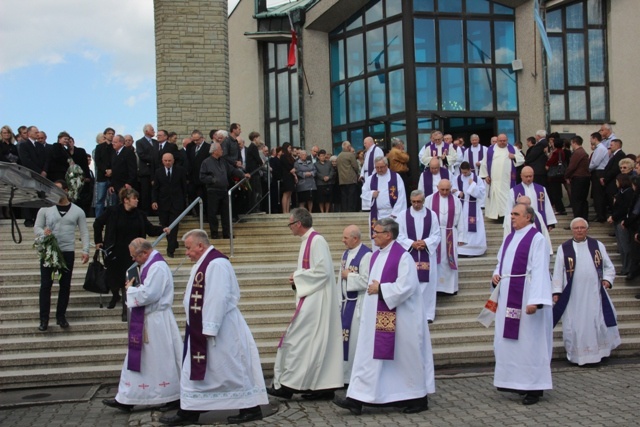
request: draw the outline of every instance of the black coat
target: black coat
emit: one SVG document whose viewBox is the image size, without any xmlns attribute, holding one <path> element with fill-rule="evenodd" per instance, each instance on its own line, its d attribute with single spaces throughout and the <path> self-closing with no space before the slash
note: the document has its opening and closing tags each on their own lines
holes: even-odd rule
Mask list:
<svg viewBox="0 0 640 427">
<path fill-rule="evenodd" d="M 152 203 L 158 203 L 158 211 L 172 211 L 180 213 L 186 208 L 187 185 L 186 172 L 184 168 L 174 164 L 171 171 L 171 180 L 167 177 L 165 167 L 163 166 L 157 169 L 154 178 L 154 183 L 152 189 Z"/>
<path fill-rule="evenodd" d="M 116 193 L 127 184 L 131 186 L 135 186 L 137 182 L 136 154 L 130 149 L 123 147 L 118 154 L 114 149 L 111 159 L 111 167 L 112 173 L 111 178 L 111 185 L 114 189 Z"/>
<path fill-rule="evenodd" d="M 202 185 L 200 178 L 200 170 L 202 162 L 210 156 L 209 150 L 211 145 L 206 142 L 202 142 L 202 145 L 196 156 L 196 147 L 194 143 L 189 144 L 186 149 L 186 159 L 188 167 L 187 172 L 188 182 L 193 185 Z"/>
<path fill-rule="evenodd" d="M 615 182 L 616 177 L 620 174 L 619 161 L 627 156 L 620 148 L 611 158 L 610 158 L 604 170 L 603 174 L 605 190 L 608 195 L 613 196 L 618 192 Z"/>
<path fill-rule="evenodd" d="M 534 175 L 547 175 L 546 167 L 547 158 L 544 151 L 548 147 L 548 143 L 546 139 L 543 139 L 528 149 L 525 158 L 525 165 L 532 167 L 534 171 Z"/>
</svg>

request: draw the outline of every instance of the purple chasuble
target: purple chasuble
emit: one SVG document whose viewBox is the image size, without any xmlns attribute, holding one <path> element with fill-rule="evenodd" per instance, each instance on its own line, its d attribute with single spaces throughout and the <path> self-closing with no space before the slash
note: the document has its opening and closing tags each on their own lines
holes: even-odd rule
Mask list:
<svg viewBox="0 0 640 427">
<path fill-rule="evenodd" d="M 398 198 L 398 176 L 396 172 L 389 170 L 390 176 L 389 185 L 388 183 L 389 201 L 393 209 Z M 373 239 L 373 228 L 378 219 L 378 215 L 377 198 L 375 198 L 372 203 L 370 211 L 370 235 Z M 378 175 L 374 174 L 371 178 L 370 189 L 373 191 L 378 191 Z"/>
<path fill-rule="evenodd" d="M 343 332 L 343 345 L 344 361 L 348 361 L 350 334 L 355 308 L 357 303 L 358 291 L 347 291 L 345 290 L 346 296 L 342 303 L 341 317 Z M 348 266 L 346 266 L 346 261 L 348 256 L 349 250 L 345 251 L 342 257 L 341 268 L 343 270 L 348 268 L 350 273 L 359 273 L 359 269 L 360 263 L 364 255 L 372 251 L 370 248 L 362 244 L 357 253 Z"/>
<path fill-rule="evenodd" d="M 471 146 L 467 148 L 465 152 L 463 152 L 463 158 L 465 153 L 466 154 L 467 160 L 470 165 L 470 168 L 472 172 L 476 173 L 479 171 L 476 171 L 476 166 L 473 157 L 473 152 L 472 150 L 473 146 Z M 484 153 L 483 146 L 479 144 L 478 147 L 480 148 L 478 152 L 478 157 L 477 161 L 482 163 Z"/>
<path fill-rule="evenodd" d="M 415 221 L 410 212 L 412 208 L 406 209 L 406 217 L 407 237 L 414 241 L 427 239 L 430 235 L 432 219 L 432 214 L 430 209 L 425 208 L 426 214 L 423 220 L 423 227 L 422 236 L 418 238 L 415 225 Z M 416 263 L 419 281 L 424 283 L 429 282 L 430 266 L 429 259 L 429 254 L 426 248 L 423 250 L 416 250 L 411 248 L 409 253 L 413 258 Z"/>
<path fill-rule="evenodd" d="M 214 259 L 220 258 L 229 259 L 215 248 L 208 252 L 203 261 L 198 268 L 192 285 L 189 303 L 190 304 L 188 314 L 189 342 L 191 358 L 190 362 L 191 366 L 190 380 L 195 381 L 204 380 L 207 366 L 207 337 L 202 332 L 203 327 L 202 322 L 202 312 L 205 293 L 206 276 L 206 271 L 209 265 Z"/>
<path fill-rule="evenodd" d="M 140 372 L 141 368 L 141 354 L 144 335 L 144 320 L 145 306 L 139 307 L 132 307 L 129 326 L 128 341 L 128 360 L 127 369 L 136 372 Z M 148 264 L 141 271 L 140 276 L 141 286 L 143 286 L 150 267 L 156 262 L 165 261 L 160 253 L 156 253 Z"/>
<path fill-rule="evenodd" d="M 573 276 L 576 265 L 576 254 L 573 245 L 573 240 L 568 240 L 562 244 L 564 259 L 564 264 L 567 283 L 559 298 L 557 303 L 553 306 L 554 328 L 560 320 L 568 304 L 570 298 L 573 281 Z M 612 327 L 617 325 L 612 306 L 605 289 L 602 285 L 603 273 L 603 258 L 599 248 L 597 240 L 587 236 L 587 245 L 597 273 L 600 291 L 603 316 L 607 327 Z M 580 283 L 579 286 L 584 286 Z"/>
<path fill-rule="evenodd" d="M 544 187 L 536 183 L 532 183 L 536 196 L 536 200 L 531 202 L 536 204 L 537 208 L 536 210 L 540 213 L 546 226 L 548 226 L 546 212 L 545 208 L 546 204 L 545 194 L 546 194 Z M 518 198 L 526 195 L 524 187 L 522 183 L 513 187 L 512 190 L 515 202 L 517 203 Z"/>
<path fill-rule="evenodd" d="M 396 314 L 396 309 L 390 310 L 384 301 L 382 291 L 379 289 L 377 307 L 373 358 L 380 360 L 394 360 L 395 348 Z M 400 244 L 394 241 L 384 266 L 380 280 L 380 284 L 387 283 L 392 283 L 396 281 L 398 276 L 398 268 L 402 255 L 406 252 Z M 378 249 L 372 256 L 370 266 L 371 270 L 380 252 Z"/>
<path fill-rule="evenodd" d="M 303 254 L 302 265 L 302 269 L 310 269 L 310 256 L 311 244 L 313 239 L 318 233 L 314 231 L 309 234 Z M 293 316 L 287 328 L 281 337 L 279 342 L 278 347 L 279 349 L 282 345 L 287 331 L 296 318 L 304 302 L 305 297 L 301 297 L 298 302 L 296 309 Z"/>
<path fill-rule="evenodd" d="M 468 227 L 468 232 L 477 232 L 477 228 L 476 224 L 477 220 L 476 215 L 477 212 L 476 207 L 476 198 L 470 195 L 469 202 Z M 463 192 L 463 184 L 462 175 L 458 175 L 458 189 Z M 474 182 L 477 184 L 477 177 L 473 172 L 471 175 Z M 464 198 L 462 198 L 461 202 L 464 206 Z"/>
<path fill-rule="evenodd" d="M 516 250 L 513 262 L 510 276 L 509 289 L 507 299 L 507 306 L 505 312 L 505 322 L 503 334 L 503 338 L 517 340 L 519 335 L 519 328 L 522 311 L 524 288 L 526 277 L 527 262 L 533 239 L 538 230 L 532 227 L 521 240 Z M 503 247 L 499 273 L 502 277 L 502 270 L 504 263 L 504 258 L 508 248 L 515 234 L 515 230 L 506 237 Z"/>
<path fill-rule="evenodd" d="M 448 202 L 447 219 L 445 231 L 446 246 L 447 258 L 449 266 L 452 270 L 457 270 L 455 254 L 455 249 L 453 239 L 453 230 L 455 215 L 455 205 L 453 195 L 449 194 L 447 200 Z M 440 194 L 435 194 L 432 200 L 432 209 L 439 218 L 440 198 Z M 442 242 L 440 242 L 438 246 L 437 261 L 439 265 L 441 261 L 440 249 Z"/>
<path fill-rule="evenodd" d="M 493 159 L 495 145 L 493 145 L 488 148 L 487 155 L 487 169 L 489 177 L 491 177 L 491 171 Z M 514 187 L 516 183 L 516 169 L 513 160 L 509 159 L 511 165 L 510 184 L 510 188 Z M 515 148 L 511 145 L 507 143 L 507 148 L 510 154 L 515 154 Z"/>
<path fill-rule="evenodd" d="M 427 167 L 423 172 L 423 180 L 425 197 L 433 194 L 433 175 Z M 444 179 L 450 180 L 450 177 L 448 169 L 441 167 L 439 172 L 441 180 Z"/>
</svg>

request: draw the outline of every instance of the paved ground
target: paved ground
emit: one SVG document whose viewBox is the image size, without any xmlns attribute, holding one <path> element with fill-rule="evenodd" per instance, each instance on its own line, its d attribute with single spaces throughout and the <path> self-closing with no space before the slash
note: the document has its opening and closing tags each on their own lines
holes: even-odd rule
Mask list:
<svg viewBox="0 0 640 427">
<path fill-rule="evenodd" d="M 245 424 L 249 426 L 423 426 L 593 426 L 631 426 L 640 424 L 640 359 L 614 359 L 596 368 L 577 368 L 562 362 L 554 362 L 553 372 L 554 389 L 546 393 L 538 405 L 522 406 L 517 395 L 498 393 L 492 386 L 491 368 L 438 371 L 436 382 L 437 392 L 430 397 L 430 410 L 421 414 L 405 415 L 394 409 L 365 408 L 363 415 L 358 417 L 328 402 L 287 401 L 271 400 L 272 405 L 263 409 L 274 414 L 259 422 Z M 57 388 L 55 393 L 75 401 L 65 402 L 58 397 L 56 403 L 35 403 L 30 406 L 11 406 L 8 393 L 0 393 L 0 425 L 10 427 L 35 426 L 157 426 L 161 412 L 142 408 L 130 414 L 125 414 L 103 406 L 101 400 L 115 395 L 116 385 L 87 386 L 83 393 L 73 389 Z M 224 424 L 226 417 L 232 412 L 210 412 L 201 416 L 201 423 L 209 425 Z M 32 400 L 51 389 L 22 391 Z"/>
</svg>

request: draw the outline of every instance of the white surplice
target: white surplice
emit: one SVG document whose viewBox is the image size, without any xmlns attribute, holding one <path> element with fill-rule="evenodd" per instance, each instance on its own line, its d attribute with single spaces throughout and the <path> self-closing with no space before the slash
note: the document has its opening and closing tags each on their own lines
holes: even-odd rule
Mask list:
<svg viewBox="0 0 640 427">
<path fill-rule="evenodd" d="M 136 287 L 132 286 L 128 288 L 126 295 L 128 307 L 145 307 L 144 320 L 144 339 L 141 354 L 141 372 L 127 370 L 129 354 L 125 357 L 116 399 L 119 403 L 131 405 L 154 405 L 177 401 L 180 397 L 180 376 L 182 352 L 182 339 L 172 309 L 174 290 L 172 274 L 166 262 L 158 261 L 149 267 L 144 283 Z M 142 269 L 146 267 L 158 251 L 153 250 Z"/>
<path fill-rule="evenodd" d="M 456 161 L 457 157 L 457 152 L 456 148 L 454 144 L 449 144 L 449 149 L 446 155 L 448 166 L 444 166 L 442 158 L 445 143 L 441 142 L 439 145 L 435 144 L 436 151 L 440 165 L 440 167 L 446 167 L 451 172 L 453 172 L 454 165 Z M 432 142 L 428 142 L 419 153 L 419 158 L 422 164 L 428 169 L 430 161 L 433 158 L 430 144 Z"/>
<path fill-rule="evenodd" d="M 342 279 L 340 270 L 338 273 L 337 282 L 340 283 L 342 304 L 346 303 L 347 299 L 347 292 L 358 292 L 358 294 L 349 333 L 349 339 L 348 360 L 343 361 L 343 380 L 345 384 L 349 384 L 358 338 L 361 314 L 362 312 L 362 302 L 365 295 L 369 282 L 369 269 L 371 256 L 371 252 L 367 252 L 361 259 L 357 271 L 350 271 L 346 279 Z M 354 248 L 346 250 L 348 253 L 345 264 L 345 269 L 350 270 L 350 265 L 352 261 L 358 253 L 362 245 L 360 244 Z"/>
<path fill-rule="evenodd" d="M 365 151 L 363 165 L 360 172 L 360 177 L 365 179 L 371 175 L 375 173 L 375 159 L 379 157 L 384 157 L 384 153 L 381 148 L 373 144 L 369 149 Z M 369 170 L 370 161 L 373 166 L 373 170 Z M 373 157 L 373 160 L 371 162 L 370 157 Z"/>
<path fill-rule="evenodd" d="M 541 214 L 536 211 L 535 214 L 541 227 L 540 231 L 546 240 L 550 255 L 553 255 L 553 249 L 551 240 L 549 232 L 547 227 L 544 227 L 544 221 Z M 505 216 L 503 223 L 503 240 L 509 234 L 513 231 L 512 226 L 510 214 L 507 216 Z M 537 228 L 534 221 L 533 226 Z"/>
<path fill-rule="evenodd" d="M 335 282 L 335 274 L 329 247 L 323 236 L 317 235 L 312 239 L 309 258 L 310 269 L 303 269 L 302 262 L 307 240 L 314 229 L 310 228 L 302 237 L 298 260 L 298 268 L 293 275 L 296 291 L 296 304 L 303 296 L 305 299 L 297 315 L 288 328 L 281 346 L 277 352 L 275 363 L 273 384 L 276 389 L 285 386 L 295 390 L 316 390 L 331 389 L 343 387 L 343 358 L 342 331 L 339 302 L 340 300 L 339 289 Z"/>
<path fill-rule="evenodd" d="M 424 206 L 421 210 L 417 211 L 411 207 L 407 210 L 410 214 L 414 222 L 415 226 L 417 240 L 424 240 L 429 256 L 430 271 L 429 274 L 429 282 L 420 282 L 423 298 L 423 303 L 425 310 L 426 320 L 435 320 L 438 275 L 437 252 L 437 247 L 441 240 L 440 226 L 437 215 L 431 210 L 431 225 L 429 235 L 423 239 L 424 220 L 427 210 Z M 415 242 L 407 236 L 406 213 L 398 216 L 397 221 L 399 225 L 399 235 L 397 241 L 409 252 L 415 250 L 410 246 Z"/>
<path fill-rule="evenodd" d="M 602 358 L 610 356 L 611 351 L 620 345 L 621 341 L 618 326 L 606 327 L 603 314 L 600 289 L 601 285 L 586 241 L 580 243 L 573 241 L 573 245 L 576 255 L 573 280 L 571 290 L 570 298 L 561 320 L 563 332 L 563 338 L 568 360 L 579 365 L 600 362 Z M 553 276 L 553 293 L 560 293 L 566 287 L 566 274 L 563 248 L 561 244 L 557 250 Z M 613 284 L 615 276 L 615 269 L 602 243 L 598 242 L 599 249 L 602 255 L 603 265 L 603 279 Z M 607 293 L 607 298 L 611 301 Z"/>
<path fill-rule="evenodd" d="M 512 161 L 509 157 L 509 152 L 507 147 L 502 148 L 495 144 L 491 173 L 491 183 L 487 195 L 485 214 L 487 218 L 496 219 L 504 214 L 504 207 L 506 206 L 511 186 L 511 181 L 512 163 L 517 167 L 524 163 L 524 157 L 519 150 L 515 150 L 515 159 Z M 487 165 L 488 153 L 483 159 L 479 176 L 482 178 L 488 177 L 488 169 Z"/>
<path fill-rule="evenodd" d="M 204 297 L 202 308 L 202 333 L 207 336 L 207 366 L 204 380 L 194 381 L 190 380 L 191 366 L 191 348 L 187 345 L 187 353 L 182 367 L 181 388 L 181 410 L 219 410 L 251 408 L 260 405 L 269 404 L 257 346 L 243 316 L 237 307 L 240 297 L 240 291 L 236 276 L 231 263 L 226 258 L 217 258 L 208 263 L 205 274 Z M 188 314 L 192 285 L 198 269 L 213 246 L 210 246 L 192 268 L 182 304 Z"/>
<path fill-rule="evenodd" d="M 362 189 L 361 196 L 363 207 L 366 205 L 370 207 L 372 203 L 372 198 L 373 190 L 371 190 L 371 180 L 374 175 L 378 176 L 378 194 L 377 199 L 378 219 L 390 217 L 396 217 L 407 208 L 407 202 L 404 184 L 399 174 L 397 177 L 397 191 L 396 189 L 397 199 L 395 205 L 392 207 L 389 196 L 389 184 L 392 171 L 388 170 L 384 175 L 375 174 L 368 177 L 366 179 Z"/>
<path fill-rule="evenodd" d="M 530 198 L 532 206 L 536 212 L 540 213 L 545 221 L 542 223 L 548 226 L 557 224 L 557 220 L 546 190 L 543 186 L 544 193 L 543 200 L 539 200 L 541 195 L 537 194 L 533 182 L 529 185 L 522 183 L 522 187 L 525 194 L 514 195 L 513 188 L 509 192 L 509 196 L 508 201 L 505 207 L 505 217 L 509 216 L 511 211 L 517 202 L 518 196 L 526 196 Z M 544 209 L 545 215 L 543 216 L 540 207 L 540 203 L 544 203 Z"/>
<path fill-rule="evenodd" d="M 425 198 L 425 208 L 430 209 L 435 212 L 433 208 L 433 199 L 440 196 L 440 203 L 439 212 L 436 212 L 439 221 L 441 238 L 440 247 L 440 262 L 438 266 L 437 292 L 443 292 L 449 294 L 453 294 L 458 292 L 458 270 L 452 270 L 448 262 L 446 241 L 447 231 L 453 232 L 453 249 L 456 266 L 459 268 L 458 255 L 458 242 L 466 242 L 463 227 L 461 221 L 462 206 L 460 201 L 457 197 L 453 196 L 455 213 L 451 230 L 447 230 L 447 223 L 449 207 L 447 199 L 441 197 L 439 192 Z"/>
<path fill-rule="evenodd" d="M 442 178 L 440 172 L 432 176 L 432 189 L 425 189 L 424 173 L 421 173 L 418 184 L 418 189 L 423 191 L 426 197 L 430 195 L 439 192 L 437 187 Z M 457 188 L 457 184 L 454 177 L 450 181 L 452 190 Z M 427 168 L 426 173 L 431 173 Z"/>
<path fill-rule="evenodd" d="M 419 398 L 435 392 L 433 357 L 429 332 L 426 322 L 417 322 L 416 319 L 424 319 L 423 298 L 420 291 L 416 267 L 412 257 L 407 253 L 403 253 L 398 268 L 398 277 L 394 283 L 380 283 L 380 290 L 388 307 L 396 310 L 396 328 L 394 360 L 373 359 L 378 294 L 365 295 L 361 320 L 359 338 L 353 369 L 347 393 L 348 397 L 367 403 L 381 404 Z M 380 280 L 392 243 L 381 250 L 370 272 L 370 280 Z"/>
<path fill-rule="evenodd" d="M 550 365 L 553 347 L 552 287 L 549 271 L 549 257 L 538 255 L 548 252 L 547 244 L 541 233 L 536 233 L 532 241 L 528 255 L 518 340 L 503 338 L 505 322 L 505 316 L 514 257 L 520 241 L 533 226 L 529 225 L 516 231 L 504 257 L 504 263 L 502 267 L 497 310 L 495 320 L 494 352 L 496 360 L 494 378 L 494 386 L 519 390 L 545 390 L 553 388 Z M 527 305 L 540 305 L 544 306 L 531 315 L 525 313 Z M 502 254 L 504 250 L 504 242 L 498 253 L 498 264 L 493 274 L 499 274 Z"/>
<path fill-rule="evenodd" d="M 485 185 L 483 179 L 477 178 L 477 183 L 472 180 L 474 175 L 472 172 L 468 177 L 462 176 L 462 182 L 463 188 L 458 190 L 463 192 L 464 196 L 464 202 L 462 207 L 461 224 L 465 236 L 466 244 L 458 247 L 458 254 L 469 256 L 482 256 L 487 250 L 486 234 L 483 213 L 481 207 L 485 198 Z M 472 208 L 470 201 L 470 197 L 475 197 L 476 199 L 474 212 L 472 213 L 476 221 L 476 232 L 469 232 L 469 215 Z"/>
</svg>

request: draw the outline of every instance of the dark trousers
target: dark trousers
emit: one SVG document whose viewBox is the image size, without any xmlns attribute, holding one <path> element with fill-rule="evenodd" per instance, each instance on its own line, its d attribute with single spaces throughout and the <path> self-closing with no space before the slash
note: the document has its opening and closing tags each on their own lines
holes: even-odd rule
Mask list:
<svg viewBox="0 0 640 427">
<path fill-rule="evenodd" d="M 158 215 L 160 223 L 163 228 L 168 226 L 178 217 L 181 212 L 175 211 L 158 211 Z M 174 253 L 178 246 L 177 237 L 178 236 L 179 224 L 177 224 L 171 231 L 167 238 L 167 253 Z"/>
<path fill-rule="evenodd" d="M 548 192 L 549 197 L 552 204 L 554 205 L 556 212 L 561 213 L 566 212 L 563 202 L 562 198 L 563 198 L 562 186 L 562 182 L 548 182 L 546 187 Z"/>
<path fill-rule="evenodd" d="M 591 176 L 591 192 L 593 201 L 594 209 L 596 213 L 596 219 L 599 221 L 605 221 L 607 217 L 606 212 L 606 196 L 604 186 L 600 184 L 599 180 L 603 175 L 603 171 L 594 171 Z"/>
<path fill-rule="evenodd" d="M 139 203 L 139 208 L 148 216 L 152 212 L 151 207 L 151 176 L 140 176 L 139 179 L 140 192 Z"/>
<path fill-rule="evenodd" d="M 60 319 L 65 317 L 70 295 L 70 286 L 74 262 L 74 251 L 63 252 L 63 257 L 68 268 L 62 272 L 59 282 L 59 290 L 56 313 L 56 319 Z M 40 321 L 49 321 L 51 299 L 51 291 L 53 283 L 52 273 L 53 269 L 49 267 L 44 267 L 41 261 L 41 286 L 39 295 L 40 315 Z"/>
<path fill-rule="evenodd" d="M 207 216 L 210 228 L 211 237 L 215 239 L 218 234 L 218 223 L 217 214 L 220 213 L 221 221 L 222 223 L 223 237 L 227 238 L 230 236 L 229 217 L 229 205 L 227 191 L 223 190 L 207 190 L 208 206 L 208 211 Z"/>
<path fill-rule="evenodd" d="M 342 212 L 357 212 L 357 197 L 358 199 L 357 190 L 358 186 L 354 182 L 354 184 L 340 184 L 341 198 L 341 208 Z"/>
<path fill-rule="evenodd" d="M 547 178 L 546 174 L 534 174 L 534 177 L 533 182 L 543 186 L 546 187 L 547 185 Z"/>
<path fill-rule="evenodd" d="M 588 199 L 590 184 L 590 177 L 575 177 L 571 179 L 571 200 L 570 198 L 574 218 L 580 217 L 588 221 L 589 210 Z"/>
</svg>

